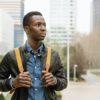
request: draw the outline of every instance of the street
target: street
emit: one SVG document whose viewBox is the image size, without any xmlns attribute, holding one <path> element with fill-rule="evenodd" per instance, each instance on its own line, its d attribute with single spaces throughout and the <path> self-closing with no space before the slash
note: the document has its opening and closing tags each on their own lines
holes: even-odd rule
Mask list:
<svg viewBox="0 0 100 100">
<path fill-rule="evenodd" d="M 66 89 L 62 91 L 62 100 L 100 100 L 100 84 L 95 84 L 81 83 L 70 83 L 69 87 Z"/>
<path fill-rule="evenodd" d="M 85 76 L 84 77 L 86 81 L 84 82 L 69 82 L 69 84 L 68 88 L 67 88 L 61 92 L 62 94 L 62 100 L 100 100 L 100 78 L 95 76 L 96 75 L 94 75 L 90 73 L 89 73 Z"/>
</svg>

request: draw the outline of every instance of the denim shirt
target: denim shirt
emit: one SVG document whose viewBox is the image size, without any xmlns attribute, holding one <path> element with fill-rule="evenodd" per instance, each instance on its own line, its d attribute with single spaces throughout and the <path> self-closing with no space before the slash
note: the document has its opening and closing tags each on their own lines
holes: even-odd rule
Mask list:
<svg viewBox="0 0 100 100">
<path fill-rule="evenodd" d="M 32 85 L 28 90 L 28 100 L 45 100 L 44 91 L 43 85 L 41 80 L 42 68 L 43 67 L 42 64 L 41 59 L 40 61 L 41 56 L 41 52 L 43 52 L 43 50 L 44 44 L 42 43 L 36 52 L 35 54 L 32 50 L 32 49 L 28 43 L 27 41 L 25 46 L 27 50 L 30 54 L 30 57 L 27 63 L 27 70 L 29 71 L 31 79 L 32 79 Z"/>
</svg>

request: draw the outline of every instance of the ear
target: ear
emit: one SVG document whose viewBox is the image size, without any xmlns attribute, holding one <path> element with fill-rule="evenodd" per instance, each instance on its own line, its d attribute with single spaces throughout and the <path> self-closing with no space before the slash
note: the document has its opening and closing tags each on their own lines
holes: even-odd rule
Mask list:
<svg viewBox="0 0 100 100">
<path fill-rule="evenodd" d="M 24 29 L 26 33 L 29 33 L 29 26 L 24 26 Z"/>
</svg>

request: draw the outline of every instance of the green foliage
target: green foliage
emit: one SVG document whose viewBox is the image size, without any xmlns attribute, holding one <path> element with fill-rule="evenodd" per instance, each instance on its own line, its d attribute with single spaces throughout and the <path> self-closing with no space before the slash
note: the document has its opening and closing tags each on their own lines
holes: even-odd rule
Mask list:
<svg viewBox="0 0 100 100">
<path fill-rule="evenodd" d="M 55 42 L 56 43 L 50 44 L 51 43 L 46 43 L 46 44 L 58 52 L 60 56 L 61 60 L 65 70 L 66 70 L 67 62 L 67 47 L 61 45 Z"/>
<path fill-rule="evenodd" d="M 0 100 L 5 100 L 4 96 L 1 92 L 0 96 Z"/>
<path fill-rule="evenodd" d="M 3 58 L 3 55 L 0 55 L 0 63 Z"/>
<path fill-rule="evenodd" d="M 61 92 L 59 91 L 55 91 L 56 95 L 58 96 L 62 96 Z"/>
</svg>

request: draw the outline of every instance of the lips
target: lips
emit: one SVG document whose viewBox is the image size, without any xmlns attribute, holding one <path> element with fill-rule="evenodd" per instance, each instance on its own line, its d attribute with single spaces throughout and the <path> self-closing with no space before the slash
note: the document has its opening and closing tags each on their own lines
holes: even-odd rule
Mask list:
<svg viewBox="0 0 100 100">
<path fill-rule="evenodd" d="M 44 40 L 45 36 L 46 35 L 40 35 L 40 39 L 43 40 Z"/>
<path fill-rule="evenodd" d="M 39 34 L 42 36 L 40 37 L 45 37 L 47 35 L 44 33 Z"/>
<path fill-rule="evenodd" d="M 45 35 L 42 35 L 40 36 L 45 37 Z"/>
<path fill-rule="evenodd" d="M 45 38 L 45 36 L 40 36 L 40 38 Z"/>
</svg>

